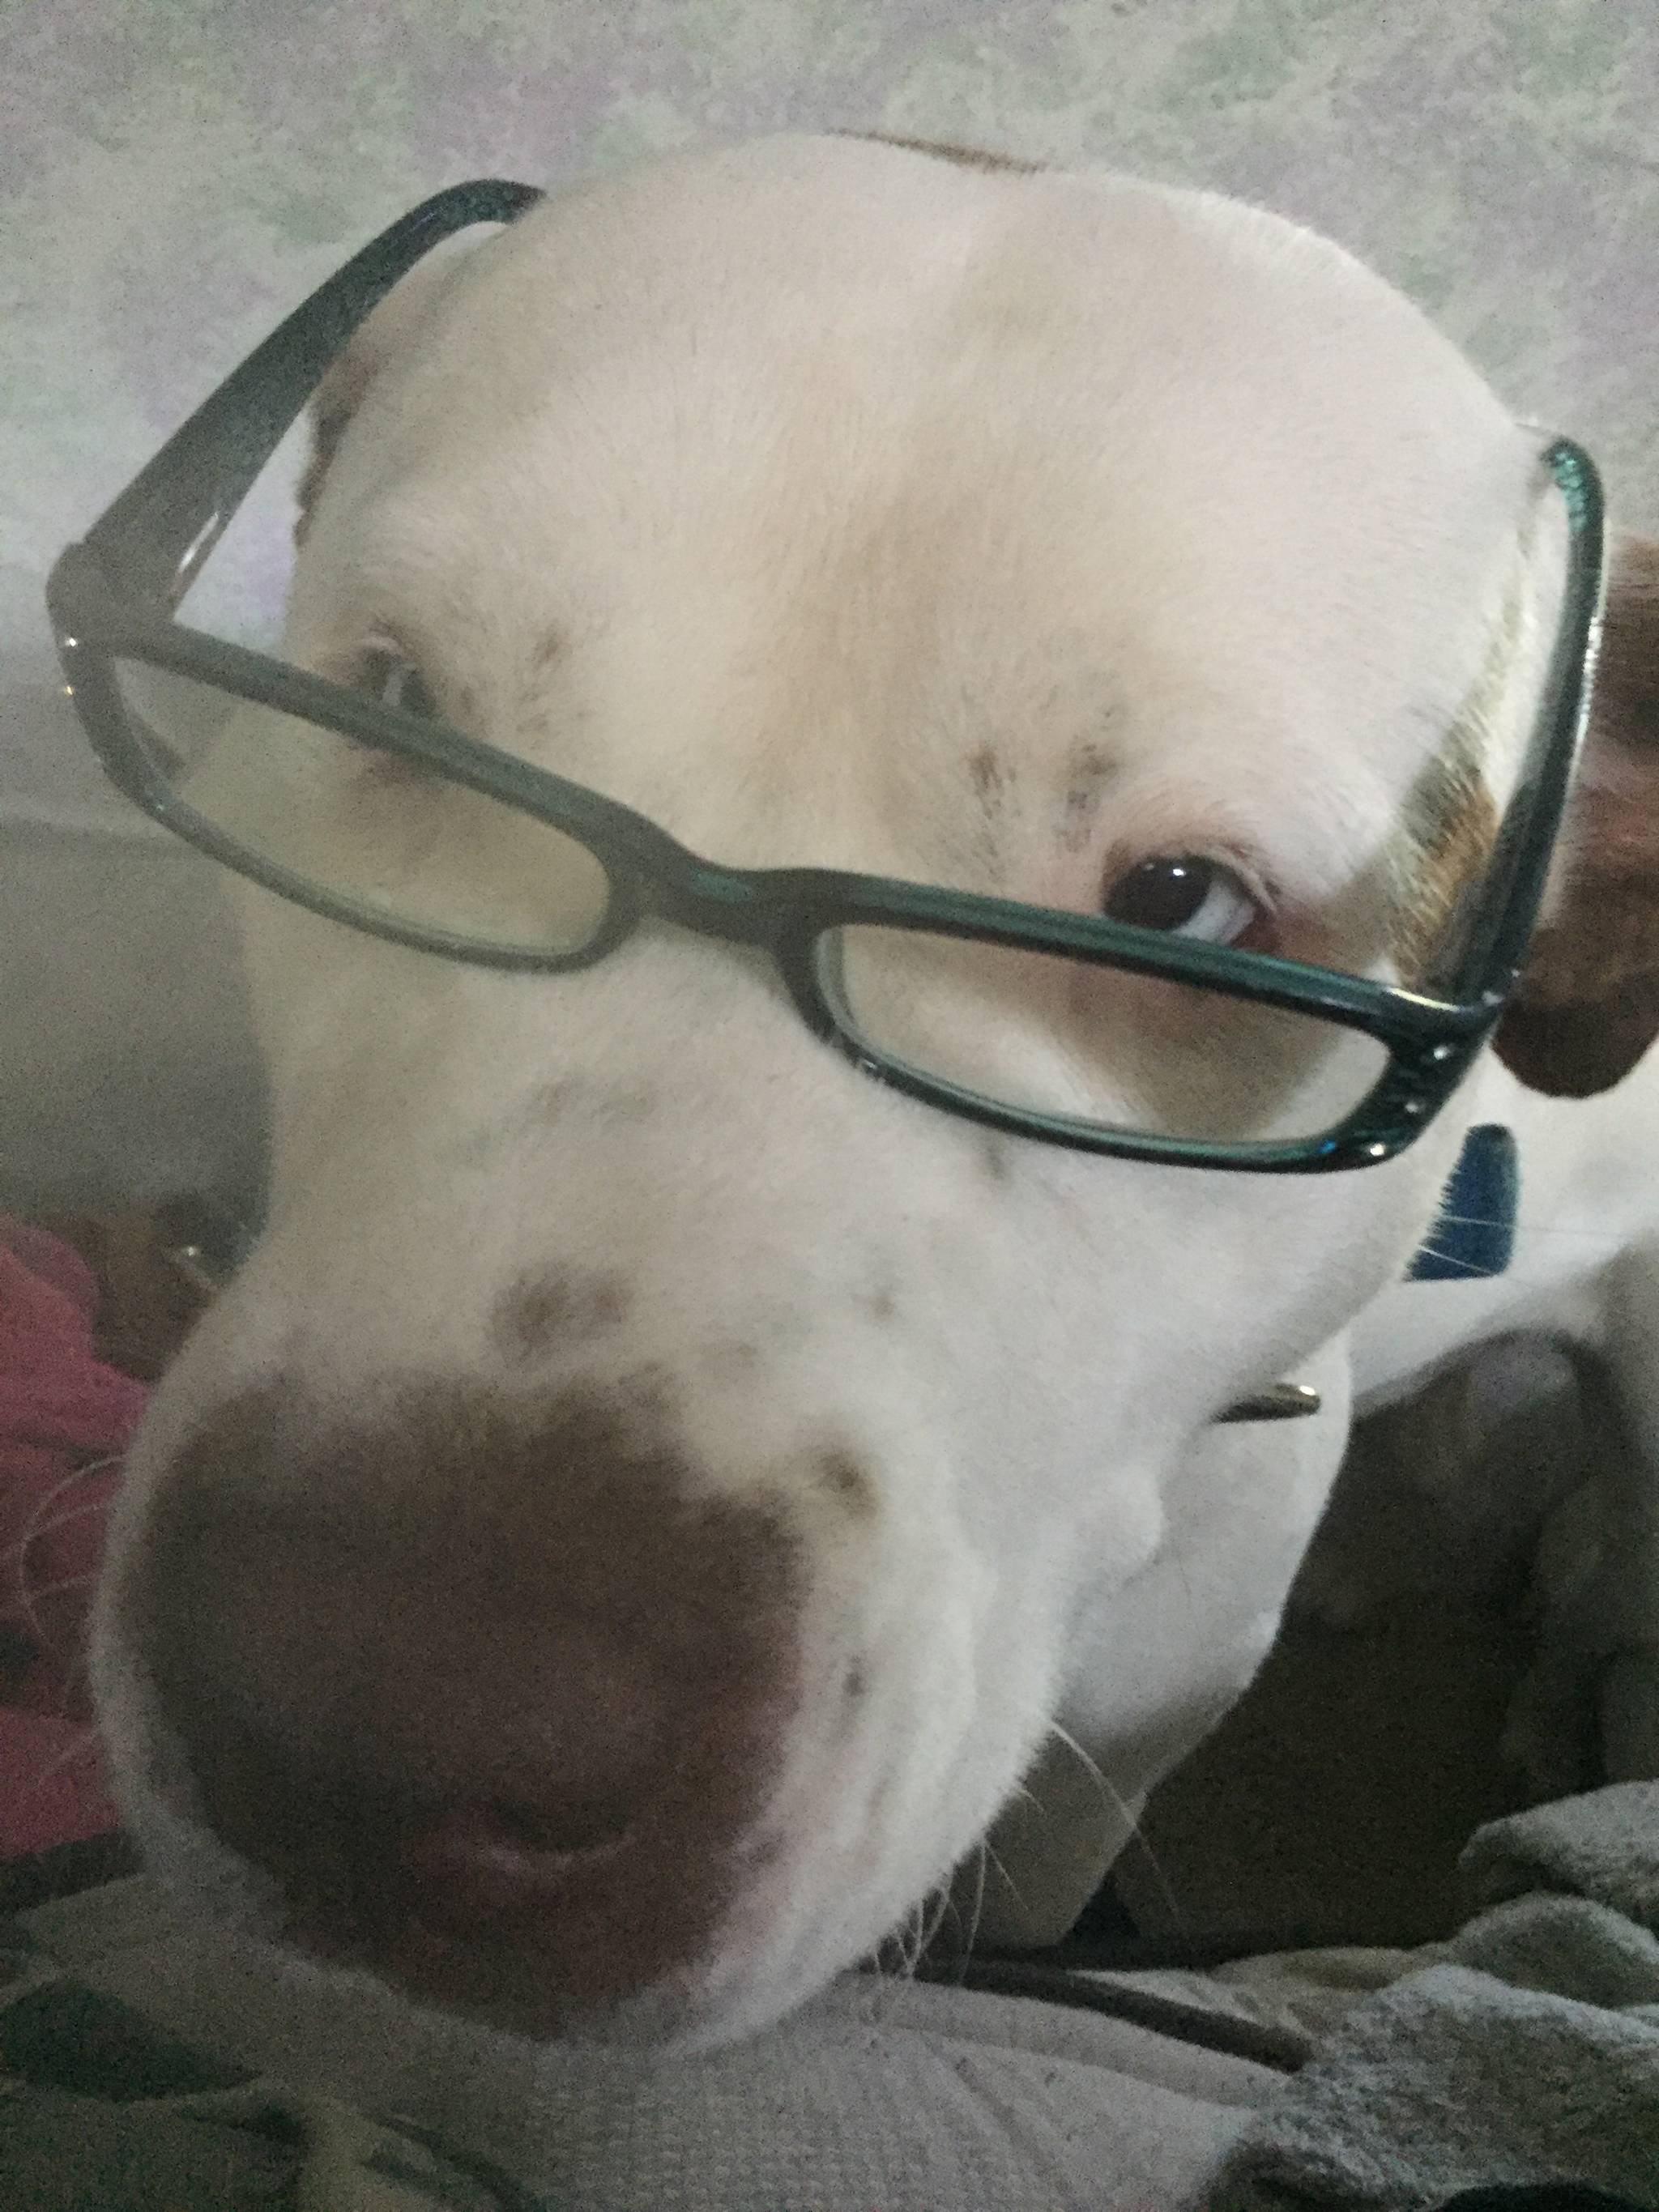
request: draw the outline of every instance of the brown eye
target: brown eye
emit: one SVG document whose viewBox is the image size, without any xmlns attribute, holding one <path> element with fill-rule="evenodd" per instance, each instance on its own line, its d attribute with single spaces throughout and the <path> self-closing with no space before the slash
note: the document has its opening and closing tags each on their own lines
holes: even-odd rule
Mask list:
<svg viewBox="0 0 1659 2212">
<path fill-rule="evenodd" d="M 440 708 L 416 664 L 404 653 L 388 642 L 376 642 L 365 648 L 358 679 L 360 687 L 381 703 L 422 720 L 441 720 Z"/>
<path fill-rule="evenodd" d="M 1229 944 L 1243 935 L 1261 912 L 1256 902 L 1236 873 L 1218 862 L 1196 855 L 1158 856 L 1143 861 L 1118 878 L 1108 890 L 1103 911 L 1112 920 L 1213 943 Z"/>
</svg>

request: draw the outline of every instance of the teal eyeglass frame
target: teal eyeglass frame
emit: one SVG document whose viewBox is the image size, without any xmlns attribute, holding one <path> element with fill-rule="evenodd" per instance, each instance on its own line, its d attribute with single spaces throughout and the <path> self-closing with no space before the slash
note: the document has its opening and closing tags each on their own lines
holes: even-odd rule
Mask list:
<svg viewBox="0 0 1659 2212">
<path fill-rule="evenodd" d="M 879 877 L 822 869 L 736 869 L 702 860 L 632 808 L 434 721 L 416 718 L 266 655 L 215 638 L 176 621 L 173 610 L 343 344 L 378 301 L 431 247 L 468 226 L 510 222 L 542 197 L 533 186 L 483 179 L 438 192 L 370 242 L 282 323 L 192 415 L 52 570 L 46 596 L 66 684 L 94 750 L 116 786 L 156 820 L 234 870 L 312 910 L 374 934 L 477 965 L 551 975 L 594 965 L 650 915 L 709 938 L 769 952 L 806 1026 L 872 1077 L 928 1103 L 992 1128 L 1087 1152 L 1252 1173 L 1322 1171 L 1376 1164 L 1403 1150 L 1442 1107 L 1504 1013 L 1534 927 L 1587 713 L 1599 635 L 1605 528 L 1601 481 L 1587 453 L 1560 438 L 1542 453 L 1570 516 L 1570 554 L 1562 616 L 1528 754 L 1498 830 L 1493 863 L 1443 996 L 1093 916 Z M 823 932 L 853 923 L 929 932 L 1073 957 L 1322 1018 L 1372 1036 L 1389 1054 L 1383 1074 L 1354 1110 L 1328 1132 L 1295 1140 L 1228 1144 L 1098 1128 L 999 1103 L 886 1057 L 859 1036 L 827 990 L 814 950 Z M 580 841 L 605 866 L 611 898 L 600 934 L 574 955 L 489 945 L 398 920 L 265 861 L 194 812 L 160 774 L 130 725 L 111 664 L 116 655 L 175 672 L 334 730 L 480 793 Z"/>
</svg>

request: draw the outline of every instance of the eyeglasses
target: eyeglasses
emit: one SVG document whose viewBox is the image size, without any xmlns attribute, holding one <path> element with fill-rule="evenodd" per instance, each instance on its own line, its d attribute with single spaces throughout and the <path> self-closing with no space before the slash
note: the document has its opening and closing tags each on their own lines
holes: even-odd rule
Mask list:
<svg viewBox="0 0 1659 2212">
<path fill-rule="evenodd" d="M 53 568 L 47 595 L 66 682 L 94 748 L 118 787 L 167 827 L 267 889 L 356 929 L 465 963 L 553 975 L 593 966 L 647 918 L 770 955 L 806 1026 L 877 1080 L 983 1126 L 1077 1149 L 1214 1168 L 1305 1172 L 1377 1163 L 1402 1150 L 1443 1104 L 1501 1016 L 1534 924 L 1584 720 L 1597 634 L 1604 525 L 1599 477 L 1587 453 L 1562 439 L 1542 453 L 1569 517 L 1569 553 L 1562 612 L 1534 732 L 1481 884 L 1428 991 L 1117 921 L 900 880 L 817 868 L 737 869 L 703 860 L 629 806 L 446 726 L 180 623 L 173 611 L 338 351 L 380 297 L 434 244 L 473 223 L 509 222 L 541 196 L 523 185 L 483 180 L 440 192 L 393 225 L 337 271 L 232 374 Z"/>
</svg>

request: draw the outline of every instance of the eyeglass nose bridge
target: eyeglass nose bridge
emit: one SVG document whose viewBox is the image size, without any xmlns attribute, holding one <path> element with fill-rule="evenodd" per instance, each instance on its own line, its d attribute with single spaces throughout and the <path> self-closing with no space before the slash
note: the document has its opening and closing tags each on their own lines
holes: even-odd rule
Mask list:
<svg viewBox="0 0 1659 2212">
<path fill-rule="evenodd" d="M 701 939 L 768 955 L 793 980 L 805 945 L 823 925 L 796 871 L 740 872 L 698 859 L 665 836 L 662 847 L 647 860 L 637 852 L 611 852 L 593 845 L 607 871 L 612 889 L 611 912 L 594 957 L 614 949 L 648 921 L 661 921 Z"/>
<path fill-rule="evenodd" d="M 614 905 L 602 939 L 580 966 L 592 965 L 631 937 L 642 923 L 655 921 L 742 955 L 769 987 L 778 987 L 806 1031 L 874 1079 L 887 1085 L 893 1078 L 839 1023 L 817 975 L 816 948 L 823 933 L 843 918 L 842 904 L 819 871 L 806 869 L 743 871 L 701 859 L 653 824 L 652 848 L 600 854 L 611 874 Z"/>
</svg>

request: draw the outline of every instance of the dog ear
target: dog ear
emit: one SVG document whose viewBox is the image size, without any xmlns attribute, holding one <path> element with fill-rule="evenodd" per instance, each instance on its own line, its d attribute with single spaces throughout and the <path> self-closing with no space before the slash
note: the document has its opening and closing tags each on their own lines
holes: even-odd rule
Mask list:
<svg viewBox="0 0 1659 2212">
<path fill-rule="evenodd" d="M 450 246 L 441 246 L 420 263 L 378 303 L 328 368 L 310 404 L 311 452 L 296 487 L 295 543 L 303 544 L 325 481 L 341 440 L 368 389 L 388 365 L 406 354 L 448 294 L 476 243 L 475 234 Z"/>
<path fill-rule="evenodd" d="M 1528 1087 L 1556 1096 L 1584 1097 L 1610 1088 L 1632 1069 L 1659 1032 L 1659 541 L 1626 537 L 1613 544 L 1601 649 L 1585 743 L 1543 909 L 1517 992 L 1498 1028 L 1494 1047 L 1506 1065 Z"/>
</svg>

